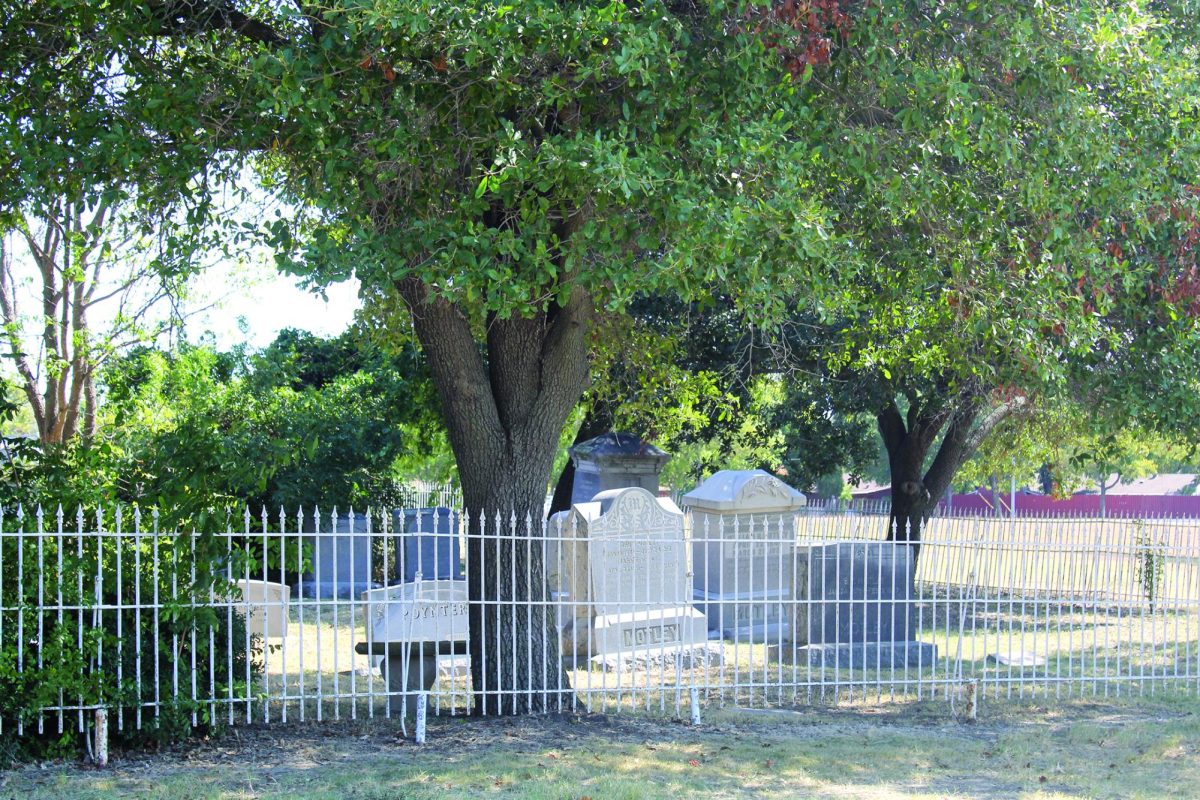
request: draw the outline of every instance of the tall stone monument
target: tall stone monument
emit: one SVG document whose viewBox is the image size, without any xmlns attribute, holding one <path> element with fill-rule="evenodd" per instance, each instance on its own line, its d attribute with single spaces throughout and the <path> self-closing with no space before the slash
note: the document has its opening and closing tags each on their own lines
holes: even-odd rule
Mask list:
<svg viewBox="0 0 1200 800">
<path fill-rule="evenodd" d="M 690 604 L 683 516 L 671 500 L 657 498 L 641 487 L 601 491 L 590 502 L 578 503 L 551 519 L 552 545 L 547 567 L 550 584 L 559 603 L 559 619 L 563 656 L 570 658 L 596 657 L 604 661 L 615 661 L 649 651 L 671 652 L 706 644 L 706 618 Z"/>
<path fill-rule="evenodd" d="M 709 637 L 745 642 L 783 642 L 792 640 L 794 584 L 804 582 L 806 563 L 795 558 L 796 513 L 806 505 L 805 496 L 763 470 L 720 470 L 682 498 L 681 504 L 692 516 L 693 566 L 693 600 L 707 617 Z"/>
<path fill-rule="evenodd" d="M 647 490 L 652 495 L 657 495 L 659 474 L 670 457 L 666 452 L 632 434 L 610 432 L 581 443 L 571 448 L 570 453 L 575 469 L 571 500 L 572 504 L 590 502 L 598 492 L 619 488 L 639 487 Z"/>
</svg>

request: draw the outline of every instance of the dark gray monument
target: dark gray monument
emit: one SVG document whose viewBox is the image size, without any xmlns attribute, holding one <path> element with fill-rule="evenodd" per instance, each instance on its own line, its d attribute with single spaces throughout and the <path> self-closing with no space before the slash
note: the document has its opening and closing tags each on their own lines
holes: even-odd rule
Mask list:
<svg viewBox="0 0 1200 800">
<path fill-rule="evenodd" d="M 862 669 L 931 666 L 936 659 L 936 645 L 915 641 L 911 635 L 917 623 L 912 552 L 910 546 L 888 542 L 846 541 L 803 548 L 807 555 L 807 586 L 797 593 L 795 626 L 796 659 L 809 665 Z"/>
<path fill-rule="evenodd" d="M 366 514 L 344 514 L 334 518 L 322 517 L 318 520 L 311 518 L 305 519 L 303 540 L 308 550 L 309 570 L 294 587 L 300 596 L 308 598 L 356 598 L 369 589 L 376 588 L 380 585 L 372 581 L 372 537 L 369 533 Z"/>
<path fill-rule="evenodd" d="M 401 534 L 395 538 L 396 568 L 395 577 L 403 582 L 415 582 L 419 571 L 422 580 L 462 579 L 457 513 L 445 506 L 413 509 L 397 510 L 393 513 L 394 529 Z"/>
<path fill-rule="evenodd" d="M 572 504 L 590 502 L 597 493 L 613 489 L 636 487 L 645 489 L 656 496 L 658 492 L 659 474 L 670 457 L 666 452 L 632 434 L 610 432 L 571 447 L 570 453 L 575 469 L 571 500 Z"/>
</svg>

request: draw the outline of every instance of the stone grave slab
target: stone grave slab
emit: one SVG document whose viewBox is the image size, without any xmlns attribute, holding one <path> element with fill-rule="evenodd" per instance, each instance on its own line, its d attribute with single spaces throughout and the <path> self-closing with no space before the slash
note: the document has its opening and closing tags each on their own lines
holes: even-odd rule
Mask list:
<svg viewBox="0 0 1200 800">
<path fill-rule="evenodd" d="M 323 518 L 318 521 L 306 517 L 303 540 L 309 551 L 310 570 L 295 587 L 297 594 L 306 598 L 332 598 L 349 599 L 380 585 L 372 580 L 372 541 L 375 537 L 369 533 L 366 514 L 346 514 L 333 519 Z"/>
</svg>

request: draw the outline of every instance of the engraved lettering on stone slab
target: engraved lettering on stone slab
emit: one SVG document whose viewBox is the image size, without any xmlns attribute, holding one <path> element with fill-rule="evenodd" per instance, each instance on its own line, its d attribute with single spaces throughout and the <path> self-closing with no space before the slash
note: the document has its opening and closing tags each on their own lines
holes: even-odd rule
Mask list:
<svg viewBox="0 0 1200 800">
<path fill-rule="evenodd" d="M 414 607 L 409 605 L 402 607 L 400 615 L 402 619 L 412 619 L 421 620 L 450 617 L 467 614 L 467 605 L 463 603 L 438 603 L 436 604 L 425 604 Z"/>
<path fill-rule="evenodd" d="M 625 629 L 621 631 L 622 645 L 629 648 L 639 648 L 656 645 L 678 643 L 680 639 L 679 628 L 678 624 L 666 624 L 662 625 L 646 626 Z"/>
</svg>

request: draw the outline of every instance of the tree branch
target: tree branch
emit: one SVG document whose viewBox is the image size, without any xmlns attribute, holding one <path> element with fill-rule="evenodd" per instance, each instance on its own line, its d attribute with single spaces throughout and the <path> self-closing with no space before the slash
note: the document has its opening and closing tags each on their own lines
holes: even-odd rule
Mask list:
<svg viewBox="0 0 1200 800">
<path fill-rule="evenodd" d="M 160 0 L 149 5 L 151 13 L 161 26 L 160 34 L 191 34 L 223 30 L 230 31 L 252 41 L 273 45 L 284 45 L 287 40 L 266 23 L 249 17 L 237 9 L 231 0 Z"/>
<path fill-rule="evenodd" d="M 902 448 L 907 434 L 905 423 L 894 400 L 891 400 L 881 412 L 876 415 L 879 431 L 889 455 L 892 456 Z"/>
</svg>

